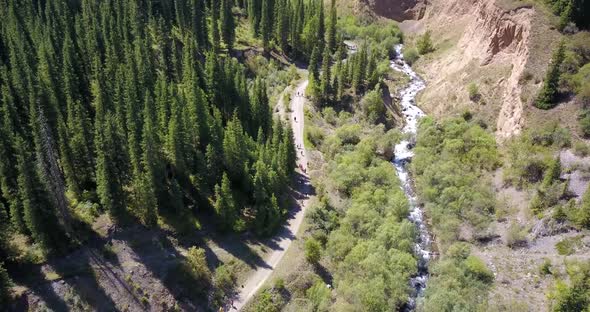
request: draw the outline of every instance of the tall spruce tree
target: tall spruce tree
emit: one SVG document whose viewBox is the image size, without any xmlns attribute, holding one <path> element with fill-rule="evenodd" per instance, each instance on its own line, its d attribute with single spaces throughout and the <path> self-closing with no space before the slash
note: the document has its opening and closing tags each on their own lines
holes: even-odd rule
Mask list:
<svg viewBox="0 0 590 312">
<path fill-rule="evenodd" d="M 223 174 L 221 185 L 216 185 L 215 190 L 215 211 L 217 215 L 219 226 L 222 231 L 228 231 L 232 229 L 235 223 L 238 216 L 237 208 L 232 193 L 230 186 L 230 181 L 226 173 Z"/>
<path fill-rule="evenodd" d="M 224 42 L 229 51 L 233 50 L 233 46 L 235 39 L 235 27 L 236 27 L 233 14 L 232 13 L 232 0 L 221 0 L 221 34 Z"/>
<path fill-rule="evenodd" d="M 330 101 L 331 93 L 331 75 L 330 71 L 331 67 L 331 58 L 330 53 L 328 48 L 324 49 L 322 63 L 322 67 L 320 87 L 321 96 L 321 100 L 326 104 Z"/>
<path fill-rule="evenodd" d="M 535 102 L 535 106 L 542 109 L 548 109 L 552 108 L 556 105 L 556 101 L 558 93 L 559 81 L 561 73 L 560 68 L 565 56 L 565 45 L 562 40 L 554 53 L 545 78 L 543 86 Z"/>
<path fill-rule="evenodd" d="M 271 17 L 272 19 L 271 2 L 273 0 L 262 0 L 261 14 L 260 25 L 260 32 L 262 39 L 264 49 L 268 51 L 270 41 L 272 34 L 272 29 L 271 31 L 272 24 Z"/>
<path fill-rule="evenodd" d="M 336 50 L 336 35 L 337 13 L 336 9 L 335 0 L 331 0 L 330 8 L 330 12 L 327 30 L 326 41 L 327 47 L 330 52 L 330 53 L 334 53 Z"/>
<path fill-rule="evenodd" d="M 218 53 L 220 48 L 220 39 L 219 22 L 220 8 L 219 1 L 211 1 L 210 10 L 210 24 L 209 28 L 211 31 L 211 43 L 212 49 L 214 53 Z"/>
</svg>

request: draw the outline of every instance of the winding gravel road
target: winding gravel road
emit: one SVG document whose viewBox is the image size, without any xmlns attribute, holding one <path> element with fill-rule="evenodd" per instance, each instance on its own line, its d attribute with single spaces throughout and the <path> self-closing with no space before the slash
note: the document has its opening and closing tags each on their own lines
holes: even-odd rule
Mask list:
<svg viewBox="0 0 590 312">
<path fill-rule="evenodd" d="M 297 189 L 294 195 L 297 198 L 296 203 L 290 210 L 287 220 L 278 233 L 270 240 L 274 249 L 264 260 L 265 264 L 256 268 L 247 279 L 241 288 L 230 310 L 231 311 L 240 311 L 245 305 L 256 293 L 260 288 L 264 284 L 283 257 L 293 240 L 297 239 L 296 235 L 302 223 L 304 215 L 312 189 L 306 172 L 308 160 L 306 151 L 303 147 L 304 141 L 303 137 L 304 133 L 304 107 L 306 100 L 303 95 L 308 84 L 308 79 L 298 85 L 295 91 L 291 96 L 291 108 L 292 112 L 290 117 L 294 135 L 294 140 L 297 147 L 298 158 L 297 163 L 298 167 L 297 172 Z M 306 171 L 301 171 L 302 167 Z"/>
</svg>

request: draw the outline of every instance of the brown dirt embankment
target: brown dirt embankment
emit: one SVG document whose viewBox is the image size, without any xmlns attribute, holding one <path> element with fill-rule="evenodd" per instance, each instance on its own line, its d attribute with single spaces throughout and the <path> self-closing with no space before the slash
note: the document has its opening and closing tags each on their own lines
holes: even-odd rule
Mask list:
<svg viewBox="0 0 590 312">
<path fill-rule="evenodd" d="M 411 45 L 416 38 L 427 30 L 431 31 L 436 51 L 422 57 L 414 66 L 427 82 L 428 87 L 419 97 L 418 102 L 428 113 L 438 117 L 458 115 L 468 110 L 494 130 L 500 141 L 519 133 L 525 126 L 525 111 L 531 106 L 532 98 L 539 88 L 555 42 L 559 34 L 552 27 L 544 12 L 532 5 L 521 2 L 517 5 L 506 5 L 507 0 L 431 0 L 424 6 L 424 2 L 414 1 L 415 7 L 407 9 L 404 5 L 410 2 L 401 1 L 397 10 L 403 12 L 423 12 L 419 14 L 399 14 L 414 19 L 402 21 L 401 26 L 407 36 L 407 45 Z M 472 83 L 476 85 L 480 96 L 474 101 L 469 98 L 468 86 Z M 377 10 L 382 6 L 394 4 L 384 0 L 373 0 Z M 377 11 L 378 14 L 384 15 L 384 11 Z"/>
</svg>

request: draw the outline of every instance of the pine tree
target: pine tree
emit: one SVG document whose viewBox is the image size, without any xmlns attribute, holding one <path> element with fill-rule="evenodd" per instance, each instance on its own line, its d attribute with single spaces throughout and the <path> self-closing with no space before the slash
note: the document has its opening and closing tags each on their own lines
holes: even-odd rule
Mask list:
<svg viewBox="0 0 590 312">
<path fill-rule="evenodd" d="M 558 90 L 560 75 L 560 68 L 564 58 L 565 43 L 561 41 L 557 49 L 554 53 L 546 75 L 544 83 L 542 88 L 535 102 L 535 106 L 541 109 L 548 109 L 552 108 L 556 105 L 555 102 L 557 100 Z"/>
<path fill-rule="evenodd" d="M 231 0 L 221 0 L 221 27 L 222 29 L 221 34 L 224 41 L 229 51 L 233 50 L 233 46 L 235 38 L 235 27 L 236 27 L 233 14 L 232 13 L 232 4 Z"/>
<path fill-rule="evenodd" d="M 434 49 L 431 39 L 431 34 L 430 30 L 427 30 L 418 40 L 416 44 L 417 49 L 420 54 L 423 55 L 431 52 L 435 50 Z"/>
<path fill-rule="evenodd" d="M 359 53 L 353 58 L 352 71 L 352 86 L 356 94 L 360 92 L 362 88 L 366 73 L 367 57 L 367 51 L 366 47 L 362 47 Z"/>
<path fill-rule="evenodd" d="M 552 160 L 546 172 L 545 173 L 543 180 L 541 184 L 541 189 L 546 190 L 549 188 L 554 181 L 558 180 L 561 174 L 561 165 L 560 158 L 558 155 L 558 157 Z"/>
<path fill-rule="evenodd" d="M 123 188 L 123 181 L 124 177 L 120 169 L 117 165 L 116 153 L 119 152 L 116 146 L 119 145 L 122 134 L 117 130 L 116 119 L 113 114 L 107 114 L 103 121 L 95 128 L 97 132 L 96 137 L 97 163 L 96 168 L 97 190 L 101 204 L 109 213 L 116 222 L 122 221 L 126 213 L 126 197 Z"/>
<path fill-rule="evenodd" d="M 52 206 L 47 191 L 36 170 L 34 165 L 35 161 L 31 155 L 27 152 L 27 146 L 23 139 L 19 137 L 16 142 L 17 158 L 17 162 L 16 166 L 19 173 L 18 182 L 20 198 L 23 206 L 23 218 L 29 233 L 35 242 L 39 243 L 46 251 L 58 246 L 63 242 L 60 237 L 61 231 L 56 219 L 55 210 Z"/>
<path fill-rule="evenodd" d="M 2 202 L 0 202 L 0 257 L 4 259 L 8 257 L 7 252 L 8 251 L 9 237 L 11 232 L 10 227 L 10 222 L 8 214 L 9 213 Z"/>
<path fill-rule="evenodd" d="M 320 85 L 321 99 L 325 104 L 330 101 L 331 87 L 331 75 L 330 71 L 331 65 L 330 67 L 331 58 L 330 54 L 329 49 L 324 49 L 322 64 L 322 72 L 321 81 Z"/>
<path fill-rule="evenodd" d="M 190 0 L 191 2 L 190 9 L 191 7 L 192 21 L 192 27 L 193 35 L 197 42 L 199 49 L 204 50 L 208 48 L 209 46 L 207 27 L 205 12 L 205 0 Z"/>
<path fill-rule="evenodd" d="M 262 10 L 260 22 L 260 33 L 262 37 L 263 47 L 265 51 L 269 49 L 269 44 L 272 33 L 271 26 L 272 28 L 271 15 L 271 0 L 262 0 Z"/>
<path fill-rule="evenodd" d="M 377 64 L 374 52 L 370 54 L 369 58 L 366 71 L 367 89 L 373 89 L 374 87 L 378 82 L 379 77 L 378 75 L 377 68 Z"/>
<path fill-rule="evenodd" d="M 278 0 L 275 6 L 276 26 L 276 39 L 280 48 L 284 52 L 286 52 L 288 48 L 289 26 L 289 18 L 290 8 L 288 0 Z"/>
<path fill-rule="evenodd" d="M 292 128 L 290 123 L 287 123 L 287 126 L 283 132 L 282 145 L 286 151 L 286 162 L 284 166 L 288 175 L 290 175 L 295 172 L 292 169 L 296 167 L 297 153 L 295 146 L 294 136 Z"/>
<path fill-rule="evenodd" d="M 309 73 L 313 76 L 315 80 L 319 80 L 319 71 L 320 51 L 319 49 L 316 45 L 313 50 L 311 56 L 308 68 Z"/>
<path fill-rule="evenodd" d="M 171 117 L 168 129 L 168 133 L 166 139 L 166 148 L 170 162 L 174 165 L 176 173 L 184 173 L 187 167 L 186 164 L 185 137 L 186 134 L 184 130 L 183 113 L 183 108 L 181 105 L 181 101 L 177 95 L 174 95 L 172 99 L 171 112 Z"/>
<path fill-rule="evenodd" d="M 121 134 L 117 131 L 116 118 L 114 114 L 109 111 L 106 99 L 102 89 L 102 85 L 100 80 L 96 80 L 92 82 L 92 91 L 93 105 L 96 111 L 95 124 L 96 174 L 97 193 L 103 208 L 110 213 L 111 217 L 116 221 L 120 221 L 125 213 L 125 195 L 123 189 L 123 182 L 124 176 L 122 170 L 117 166 L 121 145 Z"/>
<path fill-rule="evenodd" d="M 335 0 L 331 0 L 330 11 L 329 21 L 328 23 L 327 34 L 326 38 L 327 48 L 329 49 L 330 53 L 334 53 L 336 50 L 336 33 L 337 13 L 335 4 Z"/>
<path fill-rule="evenodd" d="M 220 10 L 218 1 L 211 1 L 210 15 L 211 19 L 211 24 L 209 28 L 211 29 L 211 43 L 212 49 L 214 53 L 218 53 L 220 49 L 220 41 L 219 22 L 219 18 Z"/>
<path fill-rule="evenodd" d="M 342 45 L 340 45 L 336 54 L 337 60 L 336 64 L 335 77 L 335 99 L 337 102 L 341 101 L 344 91 L 345 78 L 344 76 L 346 71 L 346 67 L 343 66 L 342 58 L 343 56 Z"/>
<path fill-rule="evenodd" d="M 291 16 L 292 16 L 290 26 L 289 39 L 291 48 L 295 51 L 293 51 L 296 57 L 301 48 L 301 40 L 300 36 L 303 32 L 304 16 L 303 0 L 295 0 L 294 7 L 293 5 Z"/>
<path fill-rule="evenodd" d="M 326 37 L 325 34 L 325 21 L 324 6 L 324 2 L 325 1 L 321 0 L 319 2 L 320 8 L 319 6 L 318 20 L 318 24 L 317 35 L 318 41 L 317 43 L 319 47 L 319 54 L 322 55 L 324 50 Z"/>
<path fill-rule="evenodd" d="M 10 287 L 12 286 L 12 282 L 5 269 L 3 266 L 4 265 L 1 261 L 0 264 L 0 306 L 8 306 L 9 301 L 10 297 Z"/>
<path fill-rule="evenodd" d="M 223 146 L 224 165 L 232 181 L 241 181 L 244 176 L 244 167 L 246 163 L 246 157 L 248 153 L 245 146 L 245 136 L 240 122 L 235 113 L 234 117 L 228 122 L 224 133 Z"/>
<path fill-rule="evenodd" d="M 248 0 L 248 15 L 250 22 L 251 29 L 253 34 L 257 37 L 259 33 L 260 27 L 261 12 L 262 4 L 262 0 Z"/>
<path fill-rule="evenodd" d="M 144 210 L 144 223 L 149 226 L 154 226 L 157 221 L 157 210 L 158 204 L 157 195 L 158 189 L 162 189 L 161 181 L 162 179 L 162 161 L 160 157 L 160 150 L 157 144 L 155 127 L 154 104 L 151 97 L 148 92 L 145 97 L 144 112 L 144 120 L 145 127 L 143 132 L 142 145 L 143 152 L 142 157 L 142 172 L 136 173 L 137 185 L 136 199 L 138 199 L 136 203 L 138 207 Z"/>
<path fill-rule="evenodd" d="M 215 190 L 215 209 L 217 216 L 220 228 L 223 231 L 228 231 L 232 229 L 236 221 L 238 215 L 237 210 L 236 204 L 234 200 L 230 186 L 230 181 L 226 173 L 224 171 L 223 175 L 221 185 L 216 185 Z"/>
<path fill-rule="evenodd" d="M 7 201 L 8 205 L 11 225 L 17 230 L 22 233 L 26 233 L 26 227 L 23 218 L 22 203 L 19 198 L 18 191 L 17 172 L 13 169 L 16 162 L 16 151 L 14 145 L 14 134 L 16 130 L 16 115 L 13 106 L 14 97 L 10 96 L 8 88 L 2 87 L 2 105 L 0 111 L 2 117 L 0 128 L 0 188 L 2 192 L 2 197 Z"/>
<path fill-rule="evenodd" d="M 250 130 L 250 134 L 256 134 L 260 128 L 263 130 L 262 134 L 266 135 L 270 132 L 272 119 L 271 114 L 271 110 L 269 104 L 269 100 L 266 91 L 266 86 L 265 82 L 261 78 L 257 78 L 254 83 L 253 89 L 251 97 L 251 104 L 252 120 L 250 123 L 251 127 Z"/>
</svg>

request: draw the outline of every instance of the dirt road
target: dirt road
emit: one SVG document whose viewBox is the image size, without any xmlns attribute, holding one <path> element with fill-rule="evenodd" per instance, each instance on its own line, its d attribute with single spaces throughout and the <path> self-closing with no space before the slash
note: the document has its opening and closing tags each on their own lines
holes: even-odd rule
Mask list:
<svg viewBox="0 0 590 312">
<path fill-rule="evenodd" d="M 278 233 L 271 240 L 275 249 L 264 259 L 265 265 L 259 266 L 248 278 L 243 287 L 239 287 L 239 292 L 230 311 L 239 311 L 256 293 L 269 277 L 282 258 L 296 236 L 303 219 L 306 206 L 311 192 L 311 188 L 307 174 L 299 169 L 297 169 L 297 179 L 295 197 L 297 198 L 296 205 L 291 209 L 287 220 Z M 303 147 L 304 123 L 304 105 L 307 100 L 303 96 L 309 80 L 305 80 L 298 85 L 295 91 L 291 96 L 291 108 L 293 113 L 289 116 L 293 130 L 298 157 L 297 163 L 298 167 L 307 170 L 307 154 Z"/>
</svg>

